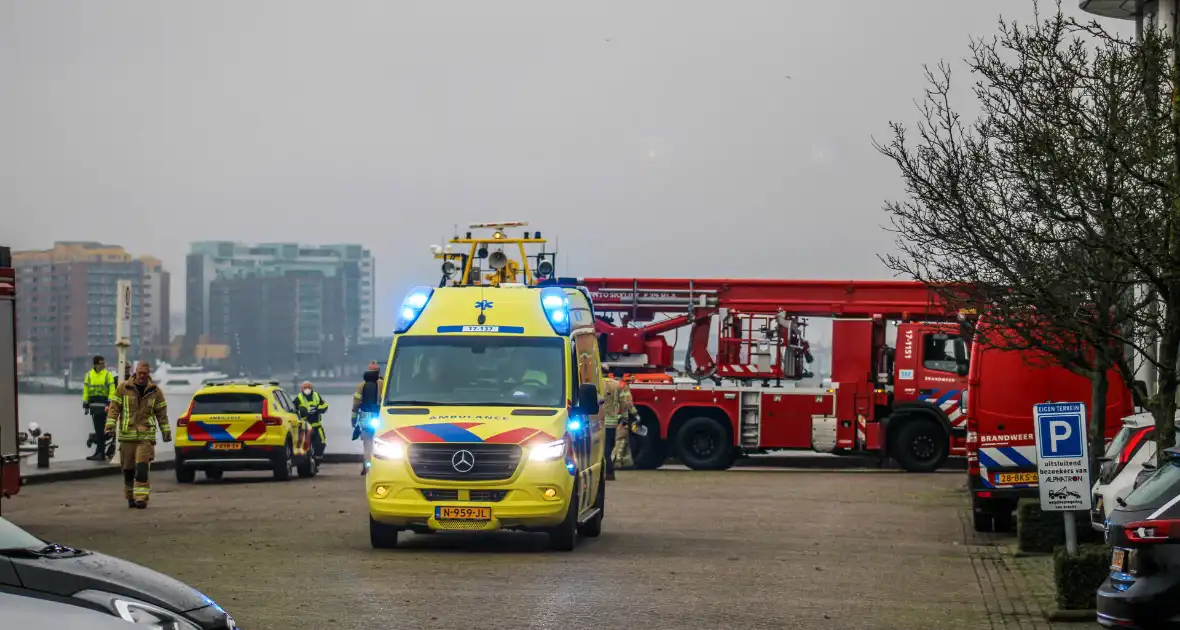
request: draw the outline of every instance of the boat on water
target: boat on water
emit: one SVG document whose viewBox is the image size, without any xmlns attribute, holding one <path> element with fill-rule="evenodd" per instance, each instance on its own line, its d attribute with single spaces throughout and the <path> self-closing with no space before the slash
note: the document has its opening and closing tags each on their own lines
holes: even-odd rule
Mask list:
<svg viewBox="0 0 1180 630">
<path fill-rule="evenodd" d="M 152 376 L 153 380 L 166 396 L 183 398 L 190 397 L 205 383 L 230 379 L 227 374 L 197 365 L 185 366 L 176 366 L 161 362 L 157 367 Z"/>
</svg>

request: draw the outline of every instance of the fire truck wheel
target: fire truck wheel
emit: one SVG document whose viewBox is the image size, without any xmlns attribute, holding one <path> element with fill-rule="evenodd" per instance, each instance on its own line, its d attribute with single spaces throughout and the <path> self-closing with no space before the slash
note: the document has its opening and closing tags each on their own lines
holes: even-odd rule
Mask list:
<svg viewBox="0 0 1180 630">
<path fill-rule="evenodd" d="M 678 458 L 688 467 L 695 470 L 722 470 L 730 468 L 735 461 L 732 442 L 724 426 L 713 418 L 700 416 L 692 418 L 686 421 L 677 433 L 676 438 Z"/>
<path fill-rule="evenodd" d="M 647 435 L 642 437 L 632 434 L 630 440 L 633 468 L 641 470 L 652 470 L 660 468 L 666 460 L 666 443 L 660 438 L 659 424 L 653 419 L 643 418 L 642 423 L 648 430 Z"/>
<path fill-rule="evenodd" d="M 949 455 L 949 439 L 940 425 L 933 420 L 910 416 L 898 429 L 891 453 L 905 471 L 912 472 L 933 472 L 944 464 Z"/>
</svg>

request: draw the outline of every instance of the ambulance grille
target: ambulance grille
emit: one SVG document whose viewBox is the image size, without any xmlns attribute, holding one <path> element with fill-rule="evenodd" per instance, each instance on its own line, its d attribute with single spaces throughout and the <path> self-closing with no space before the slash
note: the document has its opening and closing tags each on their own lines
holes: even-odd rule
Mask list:
<svg viewBox="0 0 1180 630">
<path fill-rule="evenodd" d="M 473 521 L 450 519 L 439 519 L 437 522 L 440 530 L 483 530 L 487 525 L 487 521 Z"/>
<path fill-rule="evenodd" d="M 491 481 L 508 479 L 514 474 L 521 460 L 522 450 L 518 444 L 495 444 L 467 443 L 451 444 L 419 443 L 409 446 L 408 458 L 414 473 L 417 477 L 425 479 L 465 481 Z M 475 462 L 469 470 L 455 466 L 453 462 L 463 458 L 456 456 L 462 451 L 467 451 Z"/>
<path fill-rule="evenodd" d="M 421 489 L 420 491 L 426 500 L 431 502 L 446 501 L 455 501 L 459 500 L 459 490 L 455 489 Z M 498 502 L 503 500 L 507 493 L 507 490 L 490 490 L 474 489 L 467 492 L 469 496 L 468 500 L 476 502 Z"/>
</svg>

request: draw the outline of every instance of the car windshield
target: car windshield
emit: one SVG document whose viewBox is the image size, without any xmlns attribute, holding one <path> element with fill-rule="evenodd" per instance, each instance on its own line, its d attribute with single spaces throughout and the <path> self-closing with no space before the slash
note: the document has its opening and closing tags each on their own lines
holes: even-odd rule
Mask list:
<svg viewBox="0 0 1180 630">
<path fill-rule="evenodd" d="M 1125 498 L 1128 508 L 1137 509 L 1148 509 L 1157 507 L 1180 493 L 1180 458 L 1172 458 L 1170 462 L 1166 463 L 1154 472 Z"/>
<path fill-rule="evenodd" d="M 503 336 L 448 336 L 403 337 L 397 343 L 386 387 L 385 404 L 479 405 L 561 407 L 566 405 L 564 386 L 564 345 L 563 338 Z"/>
<path fill-rule="evenodd" d="M 46 546 L 46 542 L 30 534 L 4 518 L 0 517 L 0 549 L 40 549 Z"/>
</svg>

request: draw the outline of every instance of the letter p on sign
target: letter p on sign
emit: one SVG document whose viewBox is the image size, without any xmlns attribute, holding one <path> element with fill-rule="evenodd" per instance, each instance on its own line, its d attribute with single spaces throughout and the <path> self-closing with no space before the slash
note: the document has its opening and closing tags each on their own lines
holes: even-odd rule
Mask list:
<svg viewBox="0 0 1180 630">
<path fill-rule="evenodd" d="M 1039 450 L 1038 456 L 1042 459 L 1067 458 L 1079 458 L 1083 456 L 1086 435 L 1083 414 L 1055 413 L 1039 415 L 1037 431 L 1038 429 L 1037 442 Z"/>
<path fill-rule="evenodd" d="M 1050 446 L 1051 452 L 1055 453 L 1059 452 L 1059 443 L 1069 439 L 1073 432 L 1072 428 L 1070 423 L 1062 420 L 1049 420 Z"/>
</svg>

